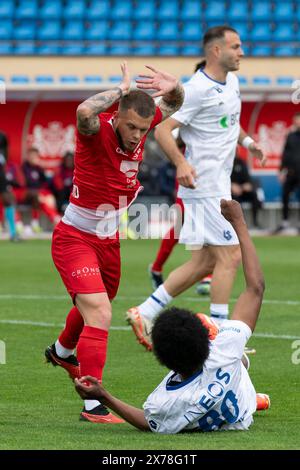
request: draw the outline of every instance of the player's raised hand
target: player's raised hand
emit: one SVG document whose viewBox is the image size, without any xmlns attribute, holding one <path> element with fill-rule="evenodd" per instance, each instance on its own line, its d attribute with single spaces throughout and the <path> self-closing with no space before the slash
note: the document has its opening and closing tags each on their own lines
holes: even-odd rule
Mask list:
<svg viewBox="0 0 300 470">
<path fill-rule="evenodd" d="M 146 65 L 146 69 L 147 67 L 153 74 L 140 74 L 136 81 L 138 88 L 148 90 L 152 89 L 157 91 L 152 95 L 153 98 L 163 96 L 168 93 L 172 91 L 177 87 L 178 83 L 178 79 L 172 75 L 165 72 L 159 70 L 150 65 Z"/>
<path fill-rule="evenodd" d="M 260 160 L 262 166 L 265 166 L 267 161 L 267 157 L 264 152 L 260 144 L 256 142 L 252 142 L 249 146 L 248 149 L 252 155 Z"/>
<path fill-rule="evenodd" d="M 89 376 L 85 376 L 78 379 L 76 378 L 74 381 L 75 388 L 78 393 L 81 397 L 83 399 L 100 399 L 105 391 L 103 387 L 96 378 Z"/>
<path fill-rule="evenodd" d="M 221 208 L 221 212 L 224 218 L 229 221 L 232 225 L 236 225 L 236 224 L 241 222 L 245 223 L 243 214 L 242 209 L 240 205 L 237 201 L 233 200 L 228 200 L 222 199 L 220 203 Z"/>
<path fill-rule="evenodd" d="M 130 90 L 131 79 L 130 76 L 127 62 L 125 61 L 121 63 L 122 78 L 123 77 L 121 84 L 120 83 L 119 88 L 121 88 L 123 95 L 124 96 L 128 94 Z"/>
</svg>

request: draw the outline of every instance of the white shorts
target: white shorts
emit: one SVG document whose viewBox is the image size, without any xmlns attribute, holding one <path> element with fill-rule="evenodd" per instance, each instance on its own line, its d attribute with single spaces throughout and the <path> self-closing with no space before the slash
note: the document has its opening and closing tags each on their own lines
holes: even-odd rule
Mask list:
<svg viewBox="0 0 300 470">
<path fill-rule="evenodd" d="M 221 246 L 238 245 L 239 241 L 236 233 L 232 226 L 221 214 L 220 203 L 221 199 L 231 199 L 231 196 L 225 196 L 221 197 L 216 197 L 192 199 L 183 199 L 184 207 L 184 222 L 180 233 L 179 242 L 191 247 L 191 249 L 198 249 L 205 245 Z"/>
</svg>

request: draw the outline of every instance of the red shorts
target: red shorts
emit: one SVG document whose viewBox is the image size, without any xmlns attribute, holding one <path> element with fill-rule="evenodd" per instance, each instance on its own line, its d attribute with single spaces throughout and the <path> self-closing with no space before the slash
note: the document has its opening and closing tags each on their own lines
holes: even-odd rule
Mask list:
<svg viewBox="0 0 300 470">
<path fill-rule="evenodd" d="M 119 240 L 113 240 L 109 239 L 101 240 L 97 236 L 83 232 L 73 227 L 60 222 L 56 227 L 53 233 L 52 244 L 52 257 L 56 267 L 69 293 L 74 301 L 76 294 L 99 293 L 106 292 L 110 300 L 115 297 L 119 286 L 120 274 L 120 247 Z"/>
</svg>

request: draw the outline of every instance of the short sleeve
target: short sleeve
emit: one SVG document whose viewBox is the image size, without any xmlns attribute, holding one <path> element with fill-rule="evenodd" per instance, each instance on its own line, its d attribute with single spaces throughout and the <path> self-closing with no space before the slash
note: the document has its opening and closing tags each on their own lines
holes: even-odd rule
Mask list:
<svg viewBox="0 0 300 470">
<path fill-rule="evenodd" d="M 183 85 L 185 94 L 184 101 L 182 106 L 177 112 L 172 115 L 172 118 L 176 120 L 185 125 L 188 125 L 197 114 L 201 111 L 201 107 L 202 95 L 200 87 L 195 84 L 194 81 L 190 81 Z"/>
<path fill-rule="evenodd" d="M 222 352 L 226 357 L 234 360 L 242 358 L 244 351 L 245 346 L 251 336 L 252 332 L 249 326 L 245 323 L 241 321 L 235 320 L 227 320 L 222 323 L 219 332 L 214 342 L 214 346 L 218 351 L 218 353 Z"/>
<path fill-rule="evenodd" d="M 153 119 L 151 123 L 149 131 L 153 129 L 156 126 L 161 123 L 162 119 L 162 113 L 159 107 L 157 105 L 156 107 L 156 111 Z"/>
</svg>

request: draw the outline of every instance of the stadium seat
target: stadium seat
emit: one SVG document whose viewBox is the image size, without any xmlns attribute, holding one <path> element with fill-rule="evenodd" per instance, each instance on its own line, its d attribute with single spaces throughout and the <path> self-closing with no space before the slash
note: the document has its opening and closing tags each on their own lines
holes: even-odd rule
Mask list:
<svg viewBox="0 0 300 470">
<path fill-rule="evenodd" d="M 39 18 L 42 19 L 48 19 L 46 20 L 53 19 L 60 19 L 62 15 L 62 2 L 59 0 L 45 0 L 39 11 Z"/>
<path fill-rule="evenodd" d="M 125 21 L 121 22 L 115 22 L 112 26 L 110 30 L 110 39 L 113 40 L 121 40 L 119 41 L 125 40 L 129 40 L 131 39 L 132 31 L 132 23 L 129 21 Z"/>
<path fill-rule="evenodd" d="M 151 21 L 143 21 L 138 23 L 137 22 L 136 26 L 133 31 L 133 37 L 132 35 L 133 40 L 138 41 L 144 41 L 148 40 L 149 41 L 153 41 L 155 38 L 155 23 Z"/>
<path fill-rule="evenodd" d="M 193 56 L 200 57 L 203 53 L 202 48 L 201 50 L 200 46 L 194 45 L 186 45 L 181 48 L 181 55 L 186 56 Z"/>
<path fill-rule="evenodd" d="M 38 47 L 37 52 L 38 55 L 46 56 L 59 55 L 61 54 L 61 46 L 60 46 L 57 44 L 53 44 L 45 43 L 47 44 L 43 44 Z"/>
<path fill-rule="evenodd" d="M 108 22 L 106 21 L 96 21 L 92 22 L 89 28 L 85 28 L 84 32 L 85 38 L 86 39 L 91 41 L 95 41 L 105 39 L 108 37 L 108 30 L 109 32 L 108 26 Z"/>
<path fill-rule="evenodd" d="M 16 9 L 15 10 L 15 18 L 20 20 L 35 19 L 38 15 L 38 4 L 37 0 L 20 0 L 18 5 Z"/>
<path fill-rule="evenodd" d="M 157 38 L 162 41 L 168 40 L 172 40 L 174 41 L 178 40 L 179 36 L 179 32 L 178 23 L 174 21 L 170 21 L 166 22 L 162 22 L 159 26 L 157 32 Z"/>
<path fill-rule="evenodd" d="M 262 21 L 267 22 L 272 20 L 272 5 L 270 1 L 264 1 L 260 2 L 253 2 L 252 5 L 252 10 L 250 11 L 250 15 L 253 22 Z"/>
<path fill-rule="evenodd" d="M 207 6 L 205 11 L 204 12 L 204 21 L 206 22 L 215 21 L 221 23 L 225 23 L 226 19 L 226 2 L 222 0 L 211 0 L 213 1 L 207 3 Z"/>
<path fill-rule="evenodd" d="M 252 83 L 255 85 L 271 85 L 272 81 L 271 80 L 268 76 L 254 76 L 252 79 Z"/>
<path fill-rule="evenodd" d="M 92 0 L 90 6 L 87 8 L 85 13 L 87 18 L 93 21 L 96 20 L 104 20 L 109 18 L 110 16 L 110 11 L 111 9 L 109 0 Z"/>
<path fill-rule="evenodd" d="M 192 75 L 184 75 L 180 77 L 180 79 L 181 83 L 185 83 L 190 80 Z"/>
<path fill-rule="evenodd" d="M 120 83 L 122 80 L 122 76 L 120 75 L 112 75 L 108 77 L 109 82 L 114 83 Z"/>
<path fill-rule="evenodd" d="M 237 22 L 235 21 L 234 21 L 230 23 L 230 27 L 231 25 L 238 33 L 242 41 L 247 41 L 249 38 L 249 25 L 247 21 L 242 22 L 242 21 Z"/>
<path fill-rule="evenodd" d="M 102 82 L 103 81 L 103 77 L 98 75 L 88 75 L 84 77 L 84 82 L 88 84 L 97 84 Z"/>
<path fill-rule="evenodd" d="M 248 0 L 240 0 L 237 2 L 229 2 L 229 8 L 227 13 L 227 17 L 230 25 L 232 21 L 247 21 L 249 18 Z"/>
<path fill-rule="evenodd" d="M 276 78 L 276 84 L 282 86 L 291 86 L 292 84 L 295 80 L 293 77 L 289 76 L 280 76 Z"/>
<path fill-rule="evenodd" d="M 102 56 L 106 54 L 106 49 L 107 51 L 106 45 L 102 43 L 93 43 L 88 45 L 87 45 L 85 50 L 85 54 L 89 56 Z"/>
<path fill-rule="evenodd" d="M 80 81 L 78 76 L 72 75 L 61 75 L 59 79 L 61 83 L 75 84 L 80 82 L 78 81 Z"/>
<path fill-rule="evenodd" d="M 156 12 L 156 5 L 154 0 L 146 0 L 148 1 L 139 0 L 136 4 L 132 14 L 133 19 L 138 20 L 149 20 L 154 19 Z"/>
<path fill-rule="evenodd" d="M 19 40 L 34 40 L 36 35 L 36 26 L 34 22 L 26 21 L 14 27 L 13 34 L 14 39 Z"/>
<path fill-rule="evenodd" d="M 286 45 L 282 46 L 278 46 L 274 47 L 274 55 L 280 57 L 285 57 L 283 56 L 290 57 L 296 55 L 296 48 L 293 46 L 289 45 Z"/>
<path fill-rule="evenodd" d="M 62 32 L 62 38 L 65 40 L 82 40 L 83 38 L 84 31 L 83 24 L 81 21 L 70 21 L 66 23 L 64 28 Z"/>
<path fill-rule="evenodd" d="M 276 2 L 274 10 L 274 20 L 278 22 L 285 21 L 289 22 L 293 20 L 294 16 L 294 6 L 292 1 L 287 1 L 283 2 Z"/>
<path fill-rule="evenodd" d="M 294 41 L 295 39 L 295 31 L 293 30 L 293 26 L 292 22 L 288 23 L 279 23 L 276 27 L 274 33 L 274 41 L 279 42 L 285 42 Z"/>
<path fill-rule="evenodd" d="M 241 86 L 248 85 L 248 81 L 247 77 L 239 75 L 238 76 L 239 83 Z"/>
<path fill-rule="evenodd" d="M 156 49 L 154 45 L 152 44 L 147 44 L 143 45 L 139 45 L 133 49 L 133 55 L 140 56 L 154 56 L 156 53 Z"/>
<path fill-rule="evenodd" d="M 249 36 L 252 42 L 255 43 L 261 41 L 272 41 L 273 37 L 272 31 L 272 27 L 270 23 L 258 23 L 256 24 L 255 24 Z"/>
<path fill-rule="evenodd" d="M 61 22 L 59 21 L 43 21 L 37 31 L 37 36 L 39 40 L 47 41 L 50 40 L 55 40 L 60 39 L 61 35 Z"/>
<path fill-rule="evenodd" d="M 261 56 L 267 57 L 272 55 L 272 47 L 269 45 L 257 45 L 252 48 L 252 54 L 250 55 L 258 57 Z"/>
<path fill-rule="evenodd" d="M 12 21 L 6 20 L 2 21 L 0 21 L 0 40 L 8 40 L 12 38 L 13 30 L 13 26 Z"/>
<path fill-rule="evenodd" d="M 11 78 L 11 82 L 17 84 L 25 84 L 30 83 L 30 78 L 26 75 L 13 75 Z"/>
<path fill-rule="evenodd" d="M 163 45 L 158 48 L 158 55 L 163 56 L 177 56 L 179 53 L 179 49 L 177 45 Z"/>
<path fill-rule="evenodd" d="M 201 2 L 197 0 L 184 0 L 182 4 L 182 6 L 180 14 L 180 18 L 184 21 L 196 21 L 200 22 L 202 18 L 202 13 Z"/>
<path fill-rule="evenodd" d="M 37 75 L 35 78 L 35 82 L 41 84 L 47 84 L 54 83 L 54 77 L 51 75 Z"/>
<path fill-rule="evenodd" d="M 179 16 L 179 4 L 178 0 L 172 0 L 171 5 L 169 0 L 164 0 L 162 1 L 161 1 L 156 13 L 157 14 L 157 18 L 159 21 L 168 20 L 175 20 L 180 19 Z"/>
<path fill-rule="evenodd" d="M 244 53 L 245 58 L 246 57 L 251 55 L 250 52 L 251 50 L 249 45 L 243 44 L 242 45 L 242 49 Z"/>
<path fill-rule="evenodd" d="M 122 0 L 122 2 L 115 2 L 114 6 L 111 9 L 111 18 L 115 21 L 130 20 L 132 17 L 132 4 L 130 0 Z"/>
<path fill-rule="evenodd" d="M 6 82 L 6 80 L 4 76 L 0 76 L 0 82 Z"/>
<path fill-rule="evenodd" d="M 61 54 L 64 55 L 71 56 L 75 56 L 82 55 L 84 50 L 83 44 L 82 43 L 76 44 L 73 43 L 73 44 L 64 45 L 62 48 Z"/>
<path fill-rule="evenodd" d="M 127 56 L 131 55 L 131 49 L 129 45 L 123 44 L 119 44 L 117 45 L 113 45 L 109 48 L 108 53 L 109 55 L 118 56 Z"/>
<path fill-rule="evenodd" d="M 14 14 L 15 5 L 14 4 L 14 0 L 5 0 L 7 1 L 0 2 L 0 18 L 3 19 L 7 18 L 8 19 L 13 18 Z"/>
<path fill-rule="evenodd" d="M 36 51 L 36 46 L 34 41 L 27 41 L 25 42 L 17 43 L 15 46 L 14 50 L 14 54 L 17 55 L 35 55 Z"/>
<path fill-rule="evenodd" d="M 67 0 L 66 4 L 63 10 L 63 15 L 64 19 L 68 21 L 71 20 L 81 20 L 84 16 L 86 7 L 85 2 L 84 0 Z"/>
<path fill-rule="evenodd" d="M 201 41 L 201 40 L 203 36 L 203 31 L 199 22 L 185 22 L 183 25 L 181 33 L 181 39 L 184 41 Z"/>
<path fill-rule="evenodd" d="M 0 56 L 7 55 L 11 55 L 13 51 L 13 48 L 11 43 L 9 42 L 1 42 L 0 45 Z"/>
</svg>

